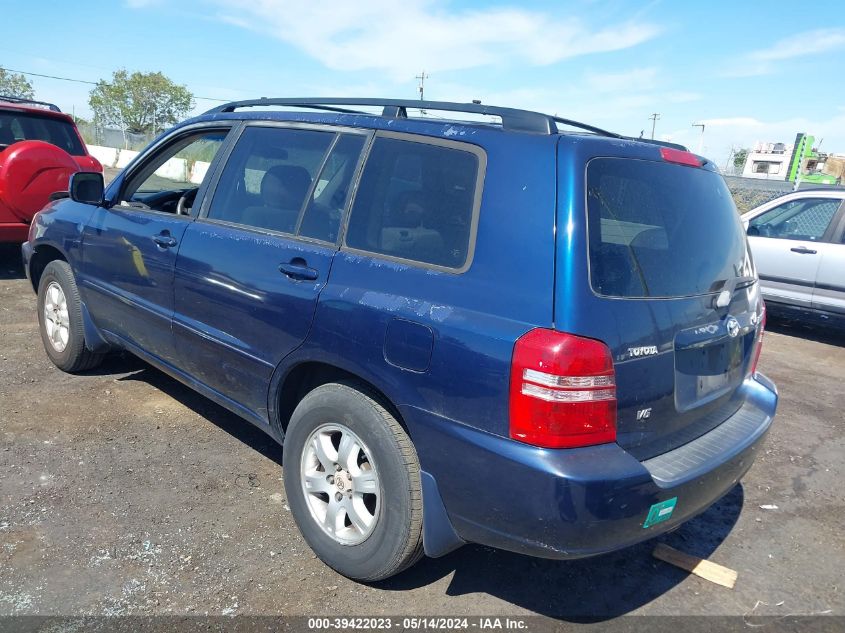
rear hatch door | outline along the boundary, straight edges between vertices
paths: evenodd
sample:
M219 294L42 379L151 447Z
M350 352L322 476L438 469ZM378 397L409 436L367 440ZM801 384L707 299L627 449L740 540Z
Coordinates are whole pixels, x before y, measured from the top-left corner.
M571 320L575 332L599 339L611 346L616 372L618 408L618 443L641 460L672 450L710 431L735 412L744 403L741 386L750 371L762 305L743 227L725 182L709 163L688 153L666 152L672 160L664 158L663 148L631 143L617 145L608 155L587 157L584 199L587 292L582 293L577 317L565 318L557 327L567 330L565 321ZM574 289L561 282L556 285L556 315L572 314Z

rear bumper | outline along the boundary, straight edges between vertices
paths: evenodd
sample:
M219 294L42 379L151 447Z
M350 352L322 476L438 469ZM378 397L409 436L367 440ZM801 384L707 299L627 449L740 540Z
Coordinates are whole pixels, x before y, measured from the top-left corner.
M29 228L29 224L19 223L0 223L0 243L21 243L27 240Z
M733 416L705 436L658 457L641 463L616 444L561 450L540 449L472 429L414 408L403 411L425 472L434 479L453 531L464 541L478 543L525 554L549 558L578 558L621 549L670 530L700 513L726 494L749 469L771 424L777 406L777 393L773 384L761 374L744 382L746 404ZM677 498L671 518L647 528L643 526L653 505Z

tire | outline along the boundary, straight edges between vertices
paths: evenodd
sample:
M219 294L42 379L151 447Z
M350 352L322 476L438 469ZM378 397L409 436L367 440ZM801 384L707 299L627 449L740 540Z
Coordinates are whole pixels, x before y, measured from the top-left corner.
M372 582L390 577L410 567L422 557L422 498L419 461L411 440L393 416L361 386L351 383L327 383L314 389L303 398L293 412L284 441L284 481L289 507L305 540L323 562L345 576L359 581ZM339 510L335 521L328 519L331 497L349 511ZM338 450L344 437L361 449L342 452ZM322 461L315 450L315 441L326 447ZM331 472L332 461L345 464L339 471ZM370 513L373 517L371 523L361 528ZM344 453L358 456L343 460ZM322 467L327 458L329 468Z
M81 300L71 268L66 261L54 260L45 267L39 282L37 302L39 329L46 353L50 359L59 369L71 373L89 370L102 362L104 355L91 352L85 345Z

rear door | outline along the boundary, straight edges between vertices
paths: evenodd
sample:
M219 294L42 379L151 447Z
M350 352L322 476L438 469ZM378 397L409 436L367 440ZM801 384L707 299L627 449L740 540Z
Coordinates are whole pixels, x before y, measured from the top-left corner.
M762 307L742 225L725 182L712 166L692 166L663 160L657 148L630 147L633 156L599 156L588 160L586 170L587 248L580 251L575 242L580 231L571 231L571 262L565 269L559 253L559 272L580 265L580 253L587 252L589 289L581 299L580 274L559 274L556 286L556 325L560 329L600 339L611 348L616 372L618 405L617 442L641 460L660 454L690 441L714 428L739 408L743 401L741 386L749 372ZM575 228L582 221L576 209L558 220ZM718 301L720 290L728 289L727 301ZM560 161L577 169L578 162L567 158Z
M832 221L841 203L840 199L819 197L815 198L796 198L777 205L751 219L748 226L749 241L762 286L763 294L766 300L802 307L811 308L813 300L813 290L821 261L820 244L825 242Z
M284 356L300 345L308 333L320 292L327 280L335 252L340 223L369 133L323 126L286 126L263 123L246 125L225 162L211 198L196 221L185 231L176 264L174 330L180 365L192 376L263 419L267 418L267 389L273 371Z

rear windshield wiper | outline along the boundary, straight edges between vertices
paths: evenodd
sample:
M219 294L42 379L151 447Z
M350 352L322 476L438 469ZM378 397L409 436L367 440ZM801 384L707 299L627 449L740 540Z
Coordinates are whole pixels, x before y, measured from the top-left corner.
M738 276L725 280L719 293L714 301L714 307L720 308L727 307L730 303L734 293L740 284L750 285L756 282L757 278L753 276Z

